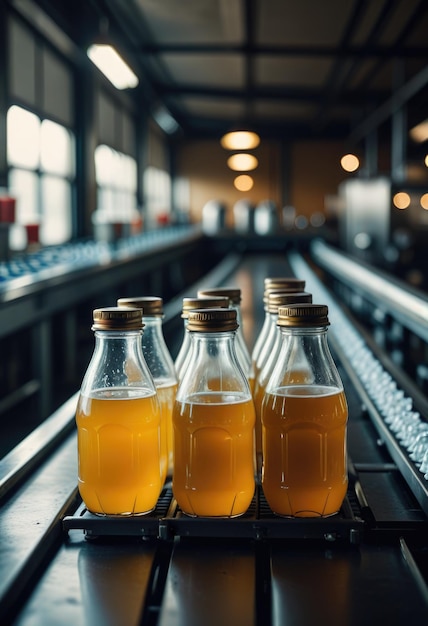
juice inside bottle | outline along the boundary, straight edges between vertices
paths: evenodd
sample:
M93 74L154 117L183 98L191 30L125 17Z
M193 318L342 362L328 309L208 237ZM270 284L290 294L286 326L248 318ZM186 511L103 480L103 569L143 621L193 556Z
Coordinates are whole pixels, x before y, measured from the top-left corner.
M177 384L169 385L163 385L159 384L156 387L160 407L161 419L161 478L163 483L167 475L172 473L173 463L173 436L172 415L177 388Z
M260 454L262 450L262 437L261 414L261 407L265 392L265 386L261 385L259 380L256 380L252 391L255 409L256 418L255 427L255 445L256 453Z
M254 402L256 417L255 431L256 451L257 455L263 456L262 449L263 451L262 436L262 407L263 401L266 391L266 387L268 380L261 377L256 382L255 389L253 393ZM310 379L310 373L306 370L302 369L300 370L294 370L290 372L288 377L289 381L296 385L297 384L302 385Z
M348 413L346 400L343 390L326 386L293 385L276 389L274 393L266 393L262 404L263 448L264 465L262 481L264 494L271 508L275 513L286 516L303 517L315 517L332 515L340 509L347 490L346 430Z
M186 402L176 402L173 415L174 433L174 461L173 492L181 509L187 514L202 516L223 516L232 517L244 514L251 502L255 490L253 447L254 425L255 417L252 399L242 397L238 394L223 392L204 392L191 395Z
M78 484L81 496L88 509L93 513L131 515L147 513L155 507L161 488L160 465L160 423L159 406L155 395L143 389L121 388L103 388L92 392L91 397L80 395L76 415L78 430L79 468Z

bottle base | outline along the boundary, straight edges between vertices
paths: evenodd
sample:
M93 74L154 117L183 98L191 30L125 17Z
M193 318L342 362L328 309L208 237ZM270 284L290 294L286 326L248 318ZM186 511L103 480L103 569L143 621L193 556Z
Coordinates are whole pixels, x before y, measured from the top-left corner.
M273 514L277 516L286 519L300 519L304 518L321 519L328 518L333 516L337 514L340 510L329 513L320 513L316 511L307 510L301 511L297 511L294 513L289 513L285 514L272 510Z
M246 511L240 512L242 513L219 515L200 514L190 513L182 510L181 512L187 517L189 517L194 519L198 519L200 518L216 520L229 519L234 519L240 517L244 515Z
M95 515L98 517L121 518L128 517L140 517L148 515L154 511L155 507L154 507L146 511L140 512L126 512L114 513L104 512L92 511L88 508L87 510L93 515Z

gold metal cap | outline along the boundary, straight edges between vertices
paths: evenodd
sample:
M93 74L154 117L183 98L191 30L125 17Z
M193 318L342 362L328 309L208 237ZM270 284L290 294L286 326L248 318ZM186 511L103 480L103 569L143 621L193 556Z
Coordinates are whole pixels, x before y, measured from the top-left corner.
M161 297L153 296L141 296L139 297L119 298L116 304L120 307L134 307L142 309L143 313L143 317L146 316L163 316L163 300Z
M301 292L276 292L269 294L268 301L267 309L266 310L270 313L277 314L280 306L290 305L297 303L312 303L312 294L303 291Z
M300 279L295 277L266 277L264 280L264 284L265 290L275 291L284 288L292 288L296 291L303 291L305 287L305 280Z
M276 293L302 292L305 290L305 280L292 277L285 277L271 278L265 278L263 299L265 311L267 309L269 294L271 293L278 292Z
M141 330L144 326L142 319L142 311L140 308L122 307L107 307L93 310L93 322L92 330Z
M325 326L329 325L330 323L328 319L328 307L325 305L306 303L300 304L293 304L286 306L282 306L278 308L278 318L277 325L284 327L302 327Z
M232 304L240 304L241 300L241 289L233 287L219 287L217 288L210 288L199 290L197 294L199 298L200 297L211 296L224 296L229 298Z
M238 327L236 310L227 308L211 308L207 309L198 309L189 311L187 330L191 332L210 332L229 331L236 330Z
M186 319L190 310L198 309L219 308L229 308L229 298L220 296L214 296L210 297L203 297L195 298L187 297L183 298L182 313L181 317Z

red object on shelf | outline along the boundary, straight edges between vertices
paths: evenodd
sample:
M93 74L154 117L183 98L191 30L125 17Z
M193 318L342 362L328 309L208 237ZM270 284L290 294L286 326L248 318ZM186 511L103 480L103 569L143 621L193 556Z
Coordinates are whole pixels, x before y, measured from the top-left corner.
M9 223L15 223L15 217L16 199L12 197L8 196L0 196L0 222Z
M39 242L39 225L38 223L35 223L31 224L26 224L25 226L27 234L27 240L28 244L40 243Z

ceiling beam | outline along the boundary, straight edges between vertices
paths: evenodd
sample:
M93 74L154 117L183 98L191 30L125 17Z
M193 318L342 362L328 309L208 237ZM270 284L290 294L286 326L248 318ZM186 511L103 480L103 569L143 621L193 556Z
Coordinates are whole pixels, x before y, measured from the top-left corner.
M332 104L336 95L340 88L340 80L343 75L343 69L348 60L346 53L348 48L348 43L353 37L367 9L368 4L368 0L354 0L354 5L338 46L338 51L327 78L324 83L323 90L324 92L319 101L318 110L314 119L314 129L318 131L328 120L327 110ZM353 58L355 63L355 56Z
M263 54L273 56L298 57L338 57L338 48L331 46L306 46L298 45L292 46L270 45L258 45L205 44L162 44L146 43L138 46L138 53L152 55L173 54L214 54L218 55L241 54L256 56ZM397 54L396 44L389 46L368 45L366 46L346 45L339 54L347 59L365 59L370 58L387 59ZM400 48L399 53L401 57L411 59L426 59L428 55L428 46L407 46Z
M163 96L188 96L208 98L221 100L226 99L243 100L249 95L254 98L275 100L282 99L312 103L316 103L322 97L323 89L318 89L299 87L290 87L264 86L252 87L250 93L239 87L218 87L209 85L175 84L155 82L156 91ZM380 90L366 91L362 92L354 90L350 90L341 96L340 105L359 107L371 102L375 106L389 96L390 91Z
M391 117L412 98L428 85L428 65L415 75L401 87L396 90L392 96L365 118L363 122L357 125L350 134L349 141L358 143Z

